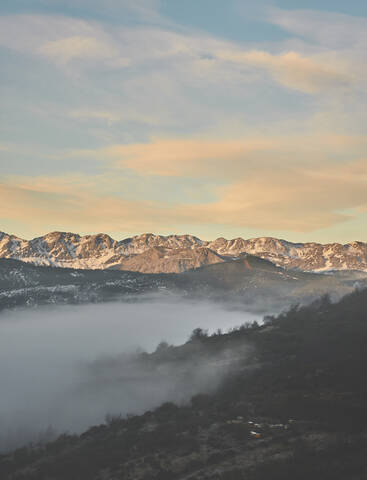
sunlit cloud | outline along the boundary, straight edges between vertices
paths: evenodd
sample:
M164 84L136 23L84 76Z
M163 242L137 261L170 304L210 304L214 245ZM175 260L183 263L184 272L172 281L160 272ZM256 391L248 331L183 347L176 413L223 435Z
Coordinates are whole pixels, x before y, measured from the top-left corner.
M301 166L295 166L291 168L285 168L280 165L278 169L271 170L271 174L263 170L251 172L246 178L219 189L219 201L196 208L191 207L188 213L203 221L216 222L220 218L224 224L246 228L250 226L256 228L282 229L297 232L308 232L330 227L336 224L347 221L357 215L357 209L367 206L367 163L364 159L353 163L343 165L327 164L320 166L315 163L308 168ZM345 214L346 209L355 213Z
M180 224L193 225L202 224L245 228L280 229L297 232L308 232L330 227L353 218L358 212L367 208L367 161L361 160L345 163L326 162L321 166L315 161L306 166L302 164L280 164L269 173L268 164L252 165L241 178L215 188L216 199L210 203L203 201L194 205L184 198L179 202L159 202L139 199L127 200L117 194L108 193L107 185L116 182L113 176L87 177L83 176L57 177L10 178L0 186L0 217L20 219L27 223L27 217L41 226L52 224L76 226L84 231L137 231L177 229Z
M126 67L129 63L129 59L122 56L119 48L114 39L99 23L71 18L58 15L9 15L0 17L0 45L16 51L33 55L39 55L53 62L62 67L75 60L91 60L108 62L112 67Z
M72 60L80 58L102 58L104 59L118 56L118 51L113 46L106 43L104 44L94 37L80 36L72 36L57 40L48 42L40 47L40 53L60 63L65 64ZM126 66L129 62L126 59Z
M29 179L29 184L0 184L0 218L20 221L30 228L36 227L44 231L57 229L68 230L72 229L87 231L136 231L153 230L164 225L168 228L174 229L177 225L173 210L166 209L165 205L147 201L129 201L122 198L105 195L98 195L94 181L88 189L83 182L73 181L73 188L68 180L63 184L62 179L42 178Z
M98 158L103 164L117 168L128 168L144 175L201 177L231 179L247 174L250 170L262 168L266 169L291 166L323 161L330 161L343 156L347 158L355 158L363 154L367 146L367 140L365 136L352 135L338 135L330 133L319 133L310 131L303 134L253 136L241 139L221 140L200 137L165 139L156 138L147 143L128 144L124 145L118 144L95 150L77 150L69 152L71 156L89 158Z
M273 55L267 52L261 51L252 51L244 53L239 53L223 52L220 56L220 58L234 62L248 64L266 70L280 83L288 87L307 93L316 93L329 90L331 88L348 86L353 82L353 78L342 65L334 65L327 59L314 59L303 56L296 52L289 52L279 55Z
M38 52L41 47L47 42L56 42L69 37L94 37L102 30L98 25L86 21L59 15L33 14L13 14L0 17L0 45L8 47L10 49L22 52L33 53Z

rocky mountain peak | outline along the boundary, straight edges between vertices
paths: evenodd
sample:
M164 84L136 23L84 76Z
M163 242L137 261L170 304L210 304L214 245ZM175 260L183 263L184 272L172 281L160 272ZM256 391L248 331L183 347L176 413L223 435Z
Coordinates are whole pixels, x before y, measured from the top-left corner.
M264 237L245 239L240 237L232 239L220 237L212 241L204 241L192 235L156 235L152 233L146 233L117 241L104 233L83 236L70 232L55 231L28 241L1 231L0 236L0 257L17 259L39 265L46 265L75 268L96 269L113 268L118 269L160 273L178 272L210 264L239 258L244 254L250 254L270 261L276 265L291 269L306 271L349 270L367 271L367 244L358 240L345 244L336 243L322 244L312 242L306 243L295 243L272 237Z

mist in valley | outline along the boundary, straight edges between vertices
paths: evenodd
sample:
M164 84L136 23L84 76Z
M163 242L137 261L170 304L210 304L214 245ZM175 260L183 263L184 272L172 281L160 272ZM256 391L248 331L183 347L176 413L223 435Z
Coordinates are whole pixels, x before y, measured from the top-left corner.
M137 301L79 306L45 307L32 310L26 309L3 313L0 318L0 379L1 383L0 414L0 449L4 451L32 441L47 440L57 433L67 432L78 433L92 425L102 423L108 413L113 415L143 412L166 401L185 402L194 394L211 391L220 383L230 367L236 352L219 353L217 358L195 357L177 365L172 361L153 366L143 361L139 351L154 352L161 341L167 342L161 348L167 348L167 344L179 345L186 341L194 328L201 327L211 333L220 328L224 331L247 322L260 321L262 317L239 309L231 310L210 302L193 302L174 297L145 297Z

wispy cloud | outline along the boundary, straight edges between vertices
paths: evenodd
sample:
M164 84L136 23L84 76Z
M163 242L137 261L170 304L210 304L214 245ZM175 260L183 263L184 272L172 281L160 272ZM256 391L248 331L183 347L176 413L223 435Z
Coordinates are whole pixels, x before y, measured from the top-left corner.
M273 55L264 51L249 51L251 52L239 53L224 52L219 55L221 59L237 63L251 65L269 72L275 80L287 87L308 93L317 93L330 90L332 88L350 86L353 82L353 78L345 66L332 61L326 57L325 59L310 58L291 51L280 55Z
M367 18L337 13L312 10L292 9L294 10L284 10L277 8L268 9L268 21L295 35L317 42L316 44L325 48L344 51L350 48L358 49L366 47L367 39Z
M116 58L119 54L117 50L114 46L107 43L103 43L94 37L89 36L79 36L78 35L64 38L46 43L39 48L40 53L54 60L58 63L65 64L72 60L81 58L88 59L103 59ZM125 65L128 65L129 61L125 59ZM121 67L124 63L120 61Z
M269 170L260 169L252 172L246 178L225 187L219 189L219 200L210 204L200 206L196 208L189 207L188 215L192 215L200 221L217 222L219 218L225 225L234 225L245 228L249 226L256 228L280 229L297 232L309 232L330 227L336 224L350 220L358 214L358 209L367 205L367 162L363 160L340 165L332 163L321 165L314 164L307 167L301 166L285 167L280 165L277 169L273 168L269 176ZM343 212L349 211L348 215Z
M110 125L116 123L126 121L132 121L143 124L150 125L160 125L161 121L158 115L153 112L150 114L141 114L130 108L125 108L121 110L116 109L114 110L96 110L88 108L69 110L66 115L74 119L85 120L98 120L106 122Z
M89 110L89 109L73 110L69 112L70 117L78 119L96 119L106 121L109 123L113 123L121 121L121 116L118 112L106 111Z
M80 177L70 178L62 178L41 177L37 178L30 178L17 183L0 183L0 218L21 221L30 228L38 227L43 230L56 229L67 230L71 228L87 231L135 231L154 230L158 227L175 228L177 224L173 209L166 209L164 204L146 201L131 201L115 196L98 193L97 179L89 179L90 186L87 186L85 180Z
M315 162L329 162L343 157L348 159L357 158L364 154L367 147L367 138L362 135L339 135L328 132L307 131L300 134L278 135L262 135L220 140L201 136L197 138L155 138L146 143L126 144L117 144L95 150L72 150L67 155L84 158L97 158L106 166L116 168L128 168L143 175L201 177L225 179L238 178L239 175L247 175L248 171L254 168L274 168L279 164L284 166L305 165Z
M99 0L53 0L54 3L70 9L81 8L86 12L93 13L98 16L107 15L107 19L111 16L122 15L126 16L130 14L144 22L167 22L167 19L161 15L160 10L161 4L161 0L136 0L132 1L128 0L104 0L103 5L103 12L101 12L101 4Z
M129 65L129 59L121 56L119 48L112 36L97 22L82 20L56 15L25 15L11 15L0 17L0 45L5 46L9 49L33 55L40 55L62 67L74 60L89 60L104 61L115 67L123 67Z
M183 198L178 202L161 202L138 199L125 200L117 191L111 193L111 187L116 181L113 174L87 177L83 175L64 177L9 178L0 185L0 217L35 222L45 230L50 223L56 228L63 228L67 225L75 226L84 231L137 231L178 229L180 225L205 225L261 229L265 230L280 229L297 232L308 232L330 227L353 218L362 210L367 209L367 163L364 159L345 163L326 162L321 165L316 160L307 164L271 163L253 164L240 177L227 182L226 186L212 187L216 199L210 202L198 201L195 205Z

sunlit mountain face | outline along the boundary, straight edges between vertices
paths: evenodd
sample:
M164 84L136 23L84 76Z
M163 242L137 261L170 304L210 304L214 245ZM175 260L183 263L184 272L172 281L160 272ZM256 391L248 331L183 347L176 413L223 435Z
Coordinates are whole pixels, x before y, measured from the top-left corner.
M53 232L29 241L4 233L0 236L0 258L15 259L37 265L85 269L117 269L150 273L178 273L206 265L231 261L245 254L251 254L271 261L277 265L296 270L320 272L338 270L348 270L367 271L367 244L362 242L354 242L343 244L294 243L270 237L247 239L239 238L228 240L222 237L212 241L204 241L192 235L174 235L166 236L150 234L143 234L117 241L105 234L81 236L77 234L64 232Z

